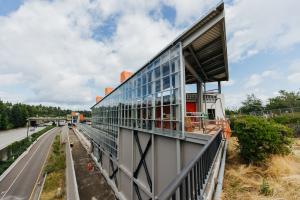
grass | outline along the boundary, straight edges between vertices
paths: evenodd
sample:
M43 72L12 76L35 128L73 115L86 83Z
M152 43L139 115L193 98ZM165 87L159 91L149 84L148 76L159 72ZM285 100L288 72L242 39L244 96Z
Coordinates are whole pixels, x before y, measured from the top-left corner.
M11 144L7 147L7 152L12 152L8 155L8 159L5 161L0 161L0 175L19 157L23 152L27 150L30 145L40 136L46 132L54 127L55 126L49 126L35 133L30 136L31 139L27 138L25 138L19 141L17 141Z
M48 158L45 166L44 171L47 175L41 196L40 200L51 200L55 199L60 200L65 199L65 169L66 165L65 160L65 145L60 143L60 135L57 135L52 145L51 153ZM57 193L60 188L61 192L61 195L57 195Z
M293 148L293 154L286 156L273 156L269 159L267 161L265 165L257 166L244 164L239 157L238 152L237 139L233 136L230 140L228 148L228 155L226 165L222 199L227 200L241 199L250 200L265 199L263 200L280 199L293 200L300 199L300 139L296 139Z

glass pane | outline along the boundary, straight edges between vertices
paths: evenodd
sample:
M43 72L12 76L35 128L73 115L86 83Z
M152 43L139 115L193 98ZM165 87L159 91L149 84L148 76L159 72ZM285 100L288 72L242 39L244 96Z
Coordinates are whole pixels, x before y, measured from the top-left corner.
M172 100L172 104L180 104L180 97L179 90L178 89L174 89L173 91L172 89L172 95L171 95L172 97L171 102Z
M170 94L170 91L164 91L163 94L163 105L168 105L171 103L170 96L171 98Z
M143 74L142 79L142 83L143 85L146 84L147 80L147 78L146 74Z
M142 110L142 118L145 119L147 118L147 110L148 109L144 108Z
M163 79L163 90L170 88L170 77L168 76L164 78Z
M155 123L155 128L161 128L161 121L156 120Z
M147 85L143 85L142 89L143 91L143 96L146 96L147 94Z
M148 119L150 119L151 121L152 117L152 108L149 108L148 111Z
M152 130L152 122L153 121L149 120L146 122L148 123L147 126L148 130Z
M165 76L169 74L170 74L169 62L168 64L168 62L162 65L162 72L163 76Z
M138 87L137 90L137 97L141 97L141 93L142 95L141 91L141 87Z
M157 80L155 83L155 92L157 92L161 91L160 80Z
M170 129L170 122L168 121L164 121L163 124L163 129Z
M157 119L161 119L161 107L156 107L155 110L155 118Z
M161 106L161 94L159 93L157 93L155 99L155 105L157 106Z
M153 96L151 95L149 95L147 99L148 105L148 107L152 107Z
M172 120L177 120L178 108L178 106L174 105L172 107Z
M163 119L166 120L170 120L170 106L163 106Z
M152 80L152 71L149 71L147 74L148 78L148 82L151 82Z
M148 86L148 94L152 94L152 83L149 83Z
M160 78L160 67L156 67L158 68L155 68L155 77L156 79Z

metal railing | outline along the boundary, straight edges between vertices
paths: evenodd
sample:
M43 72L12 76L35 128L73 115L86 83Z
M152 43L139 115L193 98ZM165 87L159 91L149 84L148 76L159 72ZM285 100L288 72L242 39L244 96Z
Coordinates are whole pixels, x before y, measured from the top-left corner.
M115 140L111 135L104 132L98 129L97 129L85 124L82 124L78 123L77 126L78 130L80 131L89 138L93 140L96 144L102 147L106 152L110 154L114 157L116 158L117 156L117 152L118 150L117 145Z
M227 119L212 120L208 119L206 115L202 113L198 112L188 112L186 116L185 117L185 131L188 132L198 132L206 134L208 134L213 131L217 131L220 129L224 129L226 124L229 123Z
M210 141L196 157L183 169L181 173L177 175L173 181L164 189L160 192L156 198L156 200L165 200L170 199L174 200L178 199L183 200L203 199L203 192L205 189L212 166L213 163L219 148L222 141L222 130L218 134L214 135Z
M262 109L264 110L253 111L248 114L258 116L273 117L283 115L291 114L292 116L296 114L300 115L300 107L292 107L288 108L281 108L268 110ZM244 113L239 113L242 114Z

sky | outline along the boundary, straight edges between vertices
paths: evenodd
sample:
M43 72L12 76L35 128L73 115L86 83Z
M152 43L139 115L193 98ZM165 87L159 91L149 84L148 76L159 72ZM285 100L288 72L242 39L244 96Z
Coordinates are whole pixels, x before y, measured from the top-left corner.
M104 88L108 86L116 87L119 82L119 73L124 70L136 71L210 9L220 1L212 0L109 0L0 0L0 99L7 101L58 106L74 109L88 109L94 104L96 95L104 96ZM277 95L279 90L283 89L291 91L299 90L300 86L300 15L299 11L300 1L294 0L225 0L225 9L227 44L229 63L229 81L222 83L225 96L226 107L233 108L239 107L247 94L253 93L265 102L271 97Z

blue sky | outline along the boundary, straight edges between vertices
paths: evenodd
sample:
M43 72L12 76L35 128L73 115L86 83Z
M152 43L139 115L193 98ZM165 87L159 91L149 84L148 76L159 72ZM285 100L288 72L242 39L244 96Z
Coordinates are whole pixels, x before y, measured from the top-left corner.
M96 95L103 95L104 86L117 86L119 72L125 69L135 71L219 1L213 0L156 0L150 1L116 0L107 1L103 0L61 1L56 0L48 1L42 1L0 0L0 98L8 101L29 103L33 104L40 103L77 109L88 108L94 103ZM247 94L253 93L265 101L276 94L280 89L293 90L300 90L300 16L297 10L300 6L300 2L296 0L277 1L267 0L231 0L225 2L230 81L223 84L223 91L226 101L226 106L232 108L237 107Z

